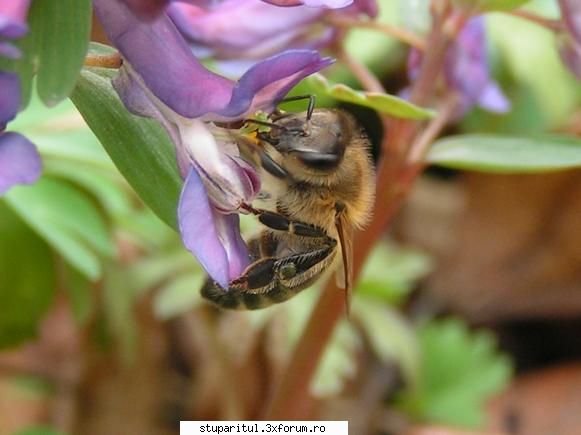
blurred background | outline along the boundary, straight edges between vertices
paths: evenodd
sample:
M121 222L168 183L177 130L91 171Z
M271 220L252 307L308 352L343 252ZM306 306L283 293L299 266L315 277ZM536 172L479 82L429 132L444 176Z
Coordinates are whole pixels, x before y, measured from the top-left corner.
M317 285L284 304L257 312L219 312L201 300L198 292L205 275L176 234L147 208L124 180L72 104L67 101L50 110L34 100L10 127L23 133L38 146L46 167L42 179L33 187L19 188L0 200L0 434L126 434L161 435L178 433L180 420L255 419L261 414L274 384L280 376L320 291ZM349 420L352 434L446 434L450 433L581 434L581 171L535 174L497 175L428 167L369 260L355 292L351 315L338 326L310 387L317 400L313 418ZM495 115L477 108L446 130L445 134L486 132L520 134L559 132L581 137L581 86L560 62L552 33L512 15L493 13L486 16L492 71L513 104L510 114ZM368 30L356 30L350 37L347 50L371 67L391 94L406 87L406 49L392 40ZM409 16L412 2L382 1L380 21L419 28L422 20ZM383 133L376 113L357 106L341 105L358 118L372 139L376 158ZM550 18L559 16L555 1L533 1L530 8ZM334 82L358 85L340 64L330 73ZM243 220L245 234L252 234L258 227L252 219ZM92 39L105 42L97 25ZM313 92L306 83L295 94ZM320 106L335 104L320 95Z

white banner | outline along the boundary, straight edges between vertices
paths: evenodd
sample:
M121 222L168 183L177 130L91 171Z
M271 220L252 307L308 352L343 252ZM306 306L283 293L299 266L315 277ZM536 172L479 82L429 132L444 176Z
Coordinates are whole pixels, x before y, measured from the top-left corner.
M348 421L226 421L222 422L218 421L182 421L180 424L180 435L219 434L286 434L290 435L303 434L313 434L348 435Z

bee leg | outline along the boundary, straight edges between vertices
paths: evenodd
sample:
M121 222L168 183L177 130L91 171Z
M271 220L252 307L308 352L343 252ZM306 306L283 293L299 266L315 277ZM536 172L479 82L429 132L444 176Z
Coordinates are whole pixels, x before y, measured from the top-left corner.
M328 235L325 230L319 227L299 221L290 219L280 213L263 210L253 209L252 212L258 216L258 220L264 225L273 230L284 231L297 236L313 238L314 239L322 239L322 244L333 244L337 242Z
M323 242L331 243L336 242L330 237L329 237L325 230L317 226L302 222L297 220L293 220L280 213L261 209L257 209L248 204L243 204L241 208L257 216L259 221L264 225L274 230L289 232L291 234L303 237L316 238L323 239Z
M336 242L331 239L334 243L306 252L278 258L274 257L263 258L253 263L247 268L242 276L230 282L227 290L223 289L211 280L207 281L201 291L202 296L222 308L242 310L246 309L250 310L264 308L276 303L285 301L307 287L318 278L327 263L332 261L335 250Z

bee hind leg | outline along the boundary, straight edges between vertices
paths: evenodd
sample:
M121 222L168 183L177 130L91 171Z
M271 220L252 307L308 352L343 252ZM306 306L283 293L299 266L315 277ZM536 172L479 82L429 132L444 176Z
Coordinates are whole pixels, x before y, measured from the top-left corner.
M228 289L223 289L213 281L208 280L201 291L203 297L222 308L228 309L249 310L264 308L287 300L314 282L324 270L327 263L332 261L335 251L336 242L330 245L299 254L295 254L279 258L271 257L260 259L251 264L240 277L230 282Z

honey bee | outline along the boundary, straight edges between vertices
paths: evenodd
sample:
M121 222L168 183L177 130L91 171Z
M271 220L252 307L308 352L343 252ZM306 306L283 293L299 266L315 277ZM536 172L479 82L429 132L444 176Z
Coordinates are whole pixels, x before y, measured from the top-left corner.
M209 279L201 290L202 296L221 308L244 310L260 309L289 299L318 280L328 270L336 270L337 283L349 296L351 285L351 234L354 228L361 228L369 221L375 188L375 174L369 151L369 141L351 115L341 110L315 109L312 100L307 112L272 115L272 123L253 121L267 126L266 131L256 133L257 152L260 163L263 188L257 202L244 208L256 216L265 228L248 242L251 263L240 277L230 282L227 290ZM255 203L260 203L261 208L255 208Z

